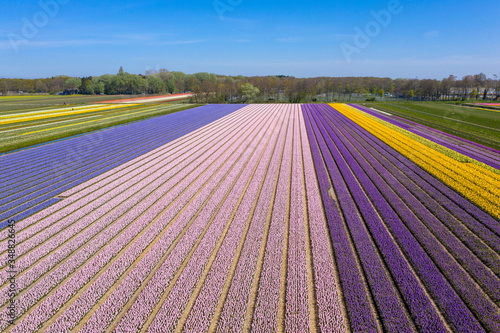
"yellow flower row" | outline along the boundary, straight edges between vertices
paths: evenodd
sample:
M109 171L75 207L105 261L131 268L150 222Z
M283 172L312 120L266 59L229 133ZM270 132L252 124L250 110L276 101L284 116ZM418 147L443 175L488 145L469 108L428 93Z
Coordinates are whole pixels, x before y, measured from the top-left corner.
M414 139L401 130L396 130L386 122L373 120L365 113L346 105L345 104L329 104L347 117L374 135L430 173L494 216L500 219L500 176L497 174L470 162L470 158L465 159L469 162L464 163L452 157L446 155Z
M0 122L6 119L10 119L26 117L56 113L79 110L89 109L99 107L103 107L104 105L91 104L93 105L89 105L76 107L52 108L48 109L44 108L32 111L23 110L22 113L8 114L4 115L0 115Z
M143 113L155 110L155 108L149 108L147 109L141 109L140 111L125 113L127 114L122 114L114 116L85 121L72 124L54 127L46 129L38 130L24 133L21 135L27 135L39 133L58 129L76 126L93 122L106 120L125 116L130 116L130 115L139 113Z
M444 166L451 172L457 173L457 177L461 178L463 177L476 184L485 190L489 190L490 192L500 194L499 189L500 185L498 176L474 165L468 163L466 164L458 162L448 156L443 156L443 158L439 158L438 152L430 147L424 145L418 147L419 151L424 154L426 158ZM399 133L403 136L401 142L405 143L410 139L406 133ZM383 128L389 127L382 123ZM471 169L477 172L470 173ZM415 153L415 151L410 151L410 153ZM407 148L403 146L402 148Z
M485 180L487 182L480 184L490 189L491 185L498 191L500 184L500 177L483 166L487 166L486 165L466 156L412 133L380 119L367 114L359 110L348 107L349 109L361 114L381 124L385 128L387 127L401 134L405 143L409 138L427 147L422 150L429 158L434 160L438 163L442 163L436 156L436 151L450 158L444 160L451 163L456 162L460 162L457 164L446 164L451 171L457 171L457 168L466 171L473 169L481 175L479 178L466 174L472 181L477 183L481 180ZM466 164L469 169L462 169ZM497 170L495 169L488 166L491 170Z
M66 108L61 111L55 112L52 111L42 112L30 115L19 115L15 117L6 119L4 120L0 120L0 125L4 125L14 123L51 118L86 113L95 112L113 109L125 107L135 106L139 104L128 104L126 105L105 105L101 107L79 108L81 109L74 110Z
M489 177L491 176L492 181L499 178L491 175L491 173L495 174L500 175L500 170L478 161L449 148L443 146L439 144L392 124L385 121L377 117L361 111L362 110L355 109L353 110L358 111L367 117L404 135L409 137L414 140L453 159L459 162L464 163L470 163L471 167L475 167L477 171L485 174L485 176ZM484 171L487 170L488 172Z

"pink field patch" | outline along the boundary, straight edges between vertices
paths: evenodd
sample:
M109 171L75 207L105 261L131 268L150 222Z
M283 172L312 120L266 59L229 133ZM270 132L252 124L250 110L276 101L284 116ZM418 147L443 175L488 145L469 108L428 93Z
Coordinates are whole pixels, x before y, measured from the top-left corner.
M179 100L186 99L194 95L195 94L189 93L184 93L182 94L163 95L157 96L144 97L125 99L121 99L105 101L98 102L98 103L113 104L117 104L124 103L126 104L131 103L135 103L158 102L164 102L175 101Z

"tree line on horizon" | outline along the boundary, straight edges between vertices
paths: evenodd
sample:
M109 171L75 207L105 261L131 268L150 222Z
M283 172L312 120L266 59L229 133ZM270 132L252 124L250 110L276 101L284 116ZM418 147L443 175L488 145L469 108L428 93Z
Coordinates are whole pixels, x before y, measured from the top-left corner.
M316 101L319 95L327 101L333 101L338 98L349 101L352 96L365 96L369 98L391 96L415 100L468 99L486 99L490 97L499 97L496 91L498 80L489 78L483 73L465 76L460 79L452 75L441 80L431 79L398 79L371 77L329 77L299 78L284 75L247 77L243 76L227 76L204 72L188 74L178 71L169 71L165 69L147 71L144 75L129 74L121 68L116 75L108 74L100 76L79 77L59 76L42 79L0 79L0 92L4 95L11 93L44 93L55 94L63 91L89 95L98 94L114 95L119 94L171 94L189 92L195 93L194 102L210 103L283 101L296 103Z

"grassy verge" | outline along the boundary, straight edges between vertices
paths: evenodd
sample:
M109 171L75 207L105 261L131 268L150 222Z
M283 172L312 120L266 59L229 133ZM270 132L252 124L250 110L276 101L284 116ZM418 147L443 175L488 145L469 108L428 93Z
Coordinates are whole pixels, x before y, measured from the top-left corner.
M362 105L375 108L395 115L439 130L474 142L500 150L500 112L479 109L461 105L457 105L440 102L377 102L375 103L359 103Z
M123 117L119 117L111 119L107 119L86 124L76 127L66 127L59 130L41 132L31 135L24 136L20 135L14 139L8 140L5 142L0 142L0 154L10 152L15 150L69 137L91 132L129 123L145 119L178 112L199 106L201 105L192 104L171 108L166 108L159 106L157 110L153 110L144 114L144 113L128 115L124 113Z

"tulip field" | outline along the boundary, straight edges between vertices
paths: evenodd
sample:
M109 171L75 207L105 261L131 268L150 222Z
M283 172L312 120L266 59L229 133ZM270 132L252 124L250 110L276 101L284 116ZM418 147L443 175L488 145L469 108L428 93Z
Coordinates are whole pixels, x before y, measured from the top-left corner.
M387 332L500 332L500 151L386 113L354 104L253 104L249 105L209 105L73 137L0 155L0 326L2 332ZM13 220L15 233L15 248L11 245ZM15 253L15 264L9 261L12 248ZM102 108L124 107L104 104Z

